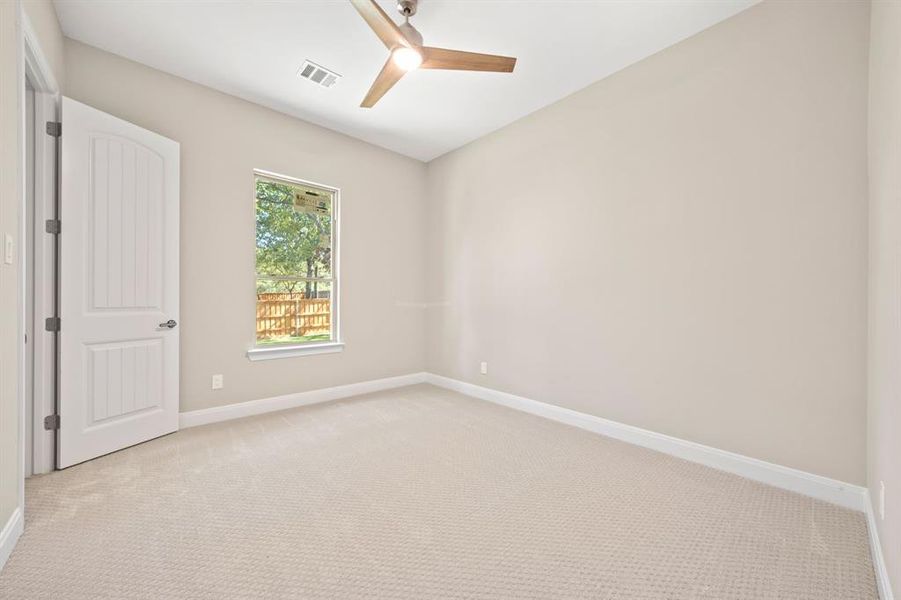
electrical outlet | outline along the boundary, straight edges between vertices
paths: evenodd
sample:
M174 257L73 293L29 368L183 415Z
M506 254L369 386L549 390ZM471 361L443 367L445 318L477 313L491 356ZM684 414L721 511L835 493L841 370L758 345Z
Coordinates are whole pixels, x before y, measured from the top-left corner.
M488 374L488 363L486 362L481 362L480 365L480 373L484 375Z
M211 386L213 390L218 390L223 388L224 384L223 374L216 374L212 376L212 386Z
M884 520L885 514L885 485L883 481L880 481L879 504L879 509L880 519Z

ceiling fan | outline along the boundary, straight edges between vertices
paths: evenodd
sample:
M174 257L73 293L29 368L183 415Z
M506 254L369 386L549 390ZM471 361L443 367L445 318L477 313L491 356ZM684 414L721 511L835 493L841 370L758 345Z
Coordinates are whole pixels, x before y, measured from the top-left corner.
M513 72L516 58L422 46L423 36L409 23L409 18L416 14L418 0L397 0L397 9L404 17L404 23L399 26L379 7L375 0L349 0L370 27L389 50L391 54L362 102L360 107L371 108L407 72L417 68L455 70L502 72Z

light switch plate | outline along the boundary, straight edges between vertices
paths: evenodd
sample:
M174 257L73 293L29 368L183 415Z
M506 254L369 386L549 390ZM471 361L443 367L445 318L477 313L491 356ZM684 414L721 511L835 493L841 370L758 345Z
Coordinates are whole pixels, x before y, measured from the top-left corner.
M4 251L4 260L5 264L13 264L14 258L14 242L13 237L9 234L5 234Z

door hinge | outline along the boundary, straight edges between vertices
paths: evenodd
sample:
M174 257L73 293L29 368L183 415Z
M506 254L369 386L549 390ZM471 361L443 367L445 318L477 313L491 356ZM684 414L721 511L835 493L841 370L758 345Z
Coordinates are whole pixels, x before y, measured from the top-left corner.
M59 332L61 328L61 319L58 317L49 317L45 319L45 330L49 332Z
M45 229L46 233L53 234L60 234L61 230L61 221L58 219L49 219L45 221Z
M44 418L44 430L58 430L60 427L60 417L57 413L57 415L49 415Z
M51 136L56 137L61 137L61 122L48 121L46 124L46 133Z

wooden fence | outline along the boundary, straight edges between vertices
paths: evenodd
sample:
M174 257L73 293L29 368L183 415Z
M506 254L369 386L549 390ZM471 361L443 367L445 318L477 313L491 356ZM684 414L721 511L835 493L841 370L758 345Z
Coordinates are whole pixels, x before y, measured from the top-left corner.
M331 333L331 300L327 298L308 299L301 293L258 293L257 297L256 330L258 339L285 336L296 337Z

